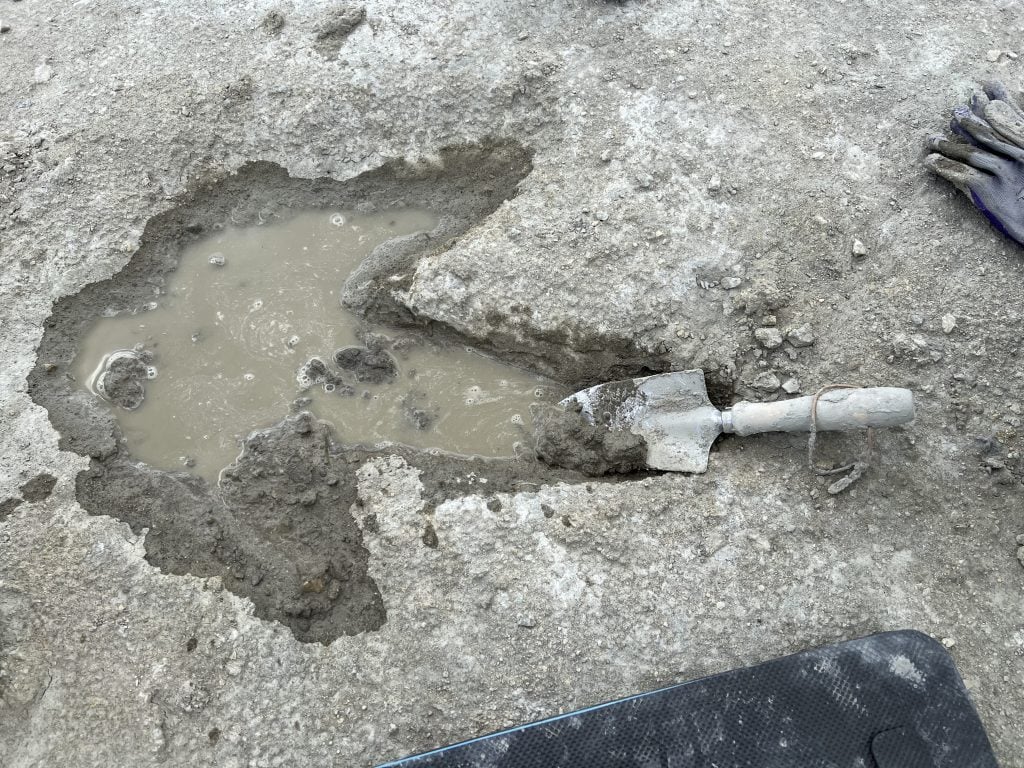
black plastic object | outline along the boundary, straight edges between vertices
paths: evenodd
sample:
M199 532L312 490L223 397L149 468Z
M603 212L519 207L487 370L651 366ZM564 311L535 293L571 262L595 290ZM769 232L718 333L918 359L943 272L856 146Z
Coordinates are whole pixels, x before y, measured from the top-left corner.
M797 654L754 667L733 671L522 726L382 766L391 768L998 768L989 741L950 657L942 646L918 631L896 631Z

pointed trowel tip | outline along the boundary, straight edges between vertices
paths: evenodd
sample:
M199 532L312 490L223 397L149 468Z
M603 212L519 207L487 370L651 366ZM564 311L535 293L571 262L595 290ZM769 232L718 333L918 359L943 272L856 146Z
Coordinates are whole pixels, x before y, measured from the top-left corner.
M639 426L638 430L644 437L648 447L647 465L652 469L691 473L703 473L707 471L710 448L723 430L722 414L710 404L686 410L666 411L652 410L650 414Z

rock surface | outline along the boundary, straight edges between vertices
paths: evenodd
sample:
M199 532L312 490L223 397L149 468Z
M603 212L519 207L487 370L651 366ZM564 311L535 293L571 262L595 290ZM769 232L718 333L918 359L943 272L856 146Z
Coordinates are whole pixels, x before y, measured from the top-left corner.
M468 0L339 3L172 3L140 7L112 0L68 4L10 3L0 48L0 567L0 752L8 766L368 765L504 726L874 631L911 626L948 642L1004 766L1024 765L1024 630L1017 536L1023 532L1024 254L919 165L922 137L940 128L972 82L995 76L1020 84L1020 62L985 52L1017 50L1024 27L1006 3L849 3L742 0L508 4ZM879 459L852 489L834 497L806 467L806 438L784 435L719 440L707 476L664 475L607 482L543 476L498 484L472 465L443 477L408 456L370 456L345 476L346 488L269 507L275 537L281 510L300 517L337 511L365 548L366 577L380 594L371 629L324 644L304 642L234 585L247 577L158 568L150 560L165 531L118 520L124 498L86 514L75 493L93 461L117 461L111 425L80 396L67 405L94 427L61 440L47 412L28 395L28 376L64 376L36 354L55 302L120 271L139 248L146 224L191 191L262 159L297 177L348 180L398 158L410 179L437 166L443 148L508 140L528 151L530 171L473 226L404 265L390 290L363 297L519 355L574 386L671 367L704 369L717 405L748 396L746 370L799 379L808 393L832 383L909 386L919 399L913 427L874 435ZM753 336L771 317L783 328L812 326L814 346L764 349ZM862 435L820 435L816 460L838 465L866 452ZM299 595L312 606L331 591L304 550ZM946 334L929 306L956 317L959 332ZM871 243L870 258L851 258L853 239ZM744 278L730 291L718 282L738 266ZM48 493L20 490L45 473Z

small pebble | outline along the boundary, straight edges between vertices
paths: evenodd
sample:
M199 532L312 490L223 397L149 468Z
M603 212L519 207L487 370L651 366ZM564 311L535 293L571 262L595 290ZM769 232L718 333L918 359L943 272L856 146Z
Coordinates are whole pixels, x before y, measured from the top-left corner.
M720 281L720 285L727 290L732 290L738 288L742 284L742 280L740 277L730 276L724 278Z
M942 329L945 334L951 334L957 326L957 321L955 316L951 314L944 314L941 320Z
M721 177L717 174L714 174L709 181L707 185L708 191L715 192L721 189L722 183Z
M947 649L951 649L956 645L956 641L952 638L946 637L948 638L942 638L941 642Z
M782 382L782 389L788 394L795 394L801 392L801 384L798 379L791 377Z
M773 392L779 389L781 385L779 378L772 372L765 371L757 374L751 383L752 388L768 392Z
M211 255L208 260L210 264L216 266L220 267L226 265L226 259L224 254L218 252Z
M595 218L599 221L605 221L609 218L609 214L604 210L600 210L595 213Z
M44 61L38 65L34 72L34 83L41 84L48 82L54 75L53 69Z
M986 54L986 60L991 63L997 62L1000 58L1002 54L1002 51L997 49L989 49Z
M763 327L755 329L754 334L755 338L761 346L767 349L775 349L782 345L783 339L781 332L777 328L771 327Z
M801 326L787 331L786 337L794 347L807 347L815 344L815 337L809 324L805 324Z
M7 33L11 31L11 27L8 25L2 22L0 22L0 34Z
M862 258L868 256L868 248L863 242L858 239L854 239L852 245L852 254L857 257Z

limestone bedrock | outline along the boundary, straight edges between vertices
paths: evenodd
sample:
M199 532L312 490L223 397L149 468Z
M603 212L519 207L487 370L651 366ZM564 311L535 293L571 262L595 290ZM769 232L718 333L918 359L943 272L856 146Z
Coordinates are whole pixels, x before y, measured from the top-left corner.
M986 50L1019 51L1023 22L1010 3L957 1L852 3L747 0L501 3L484 0L367 0L364 19L326 54L316 35L336 2L173 2L135 6L118 0L4 4L0 61L0 505L43 472L58 478L48 499L17 504L0 522L0 750L8 766L369 765L496 728L879 630L912 627L948 641L1003 765L1024 765L1024 631L1021 620L1024 571L1014 554L1024 525L1021 491L1024 258L953 187L921 167L921 142L976 82L996 76L1018 87L1021 59L986 60ZM276 163L294 177L350 179L400 157L428 171L449 146L513 140L533 154L517 193L472 228L422 257L385 295L417 317L508 348L564 349L561 374L545 351L542 362L567 385L586 385L604 348L640 350L618 372L602 359L603 373L637 375L645 360L705 369L716 405L756 394L749 385L761 371L800 381L805 394L834 383L910 387L919 401L914 425L876 436L879 461L853 488L833 498L806 468L806 440L783 434L720 442L712 474L524 486L497 494L470 472L447 502L424 504L429 478L399 458L378 457L358 467L359 502L352 505L388 617L381 628L321 644L304 643L214 579L167 574L147 562L143 536L109 515L87 515L75 499L76 477L89 460L57 446L60 437L27 388L53 304L119 272L139 248L144 226L190 191L258 160ZM818 440L817 461L839 465L865 451L859 435ZM815 344L763 349L753 331L811 327ZM867 257L849 253L855 237L871 246ZM946 313L958 318L955 334L941 330Z

